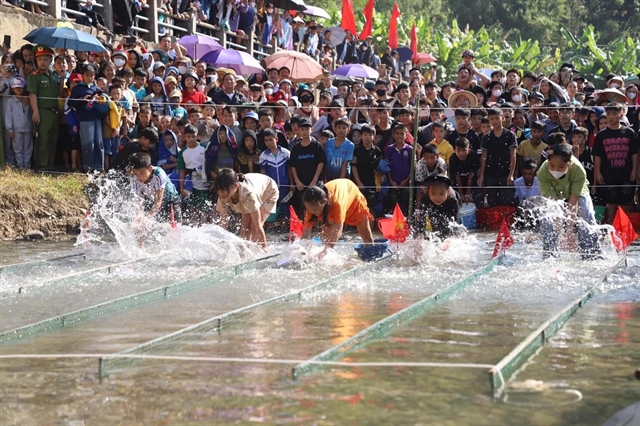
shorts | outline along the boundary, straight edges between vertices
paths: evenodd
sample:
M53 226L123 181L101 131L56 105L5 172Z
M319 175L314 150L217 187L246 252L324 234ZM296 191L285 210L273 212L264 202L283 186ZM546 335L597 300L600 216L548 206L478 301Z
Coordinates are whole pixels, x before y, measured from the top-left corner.
M635 193L637 188L635 184L630 181L624 181L617 183L609 183L610 186L602 186L603 189L601 193L606 204L611 205L628 206L633 205Z

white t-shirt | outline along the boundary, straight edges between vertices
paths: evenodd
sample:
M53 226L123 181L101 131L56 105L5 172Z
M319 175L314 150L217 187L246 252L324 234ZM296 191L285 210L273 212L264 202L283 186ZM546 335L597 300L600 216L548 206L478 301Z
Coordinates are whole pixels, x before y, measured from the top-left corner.
M194 189L201 190L208 190L208 185L204 168L205 158L204 160L205 149L205 145L199 144L194 148L185 147L180 153L186 169L190 169L194 170L191 176Z

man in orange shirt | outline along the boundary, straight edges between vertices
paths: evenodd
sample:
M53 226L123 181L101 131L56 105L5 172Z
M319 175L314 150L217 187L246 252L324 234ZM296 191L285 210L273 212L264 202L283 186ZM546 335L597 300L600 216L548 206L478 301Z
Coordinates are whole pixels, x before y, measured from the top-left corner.
M314 223L319 220L321 224L321 239L328 247L334 247L342 234L344 224L357 227L359 233L365 244L373 244L373 237L369 222L373 217L369 211L366 199L355 184L351 180L340 178L328 182L323 186L313 186L306 189L303 195L303 199L306 209L304 238L308 238Z

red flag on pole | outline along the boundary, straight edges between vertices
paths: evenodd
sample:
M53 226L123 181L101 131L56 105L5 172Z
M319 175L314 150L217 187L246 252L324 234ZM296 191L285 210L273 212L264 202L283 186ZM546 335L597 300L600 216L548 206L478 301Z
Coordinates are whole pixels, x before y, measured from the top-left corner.
M506 249L513 245L514 241L511 235L509 227L505 218L504 217L500 226L492 257L495 258L500 254L504 254L506 251Z
M357 36L357 30L354 13L353 9L352 0L344 0L342 6L342 19L341 28L344 30L349 30L353 36Z
M397 20L401 14L397 3L395 3L392 12L390 21L389 34L388 39L389 37L389 46L393 49L397 49L398 45L398 41Z
M417 63L418 61L418 50L417 31L415 22L414 22L411 29L410 34L411 41L410 42L410 48L412 52L412 63Z
M291 242L293 235L298 239L302 237L304 229L304 225L303 224L298 217L292 205L289 206L290 214L290 226L289 239Z
M396 204L392 217L392 221L394 229L394 236L390 239L395 242L405 242L410 233L410 230L405 217L400 208L398 204Z
M363 12L364 16L366 20L365 24L359 38L361 41L366 40L366 38L372 35L373 17L375 0L368 0Z
M625 251L628 246L638 237L629 218L623 210L618 206L616 215L613 224L615 232L612 232L612 240L614 245L618 251Z

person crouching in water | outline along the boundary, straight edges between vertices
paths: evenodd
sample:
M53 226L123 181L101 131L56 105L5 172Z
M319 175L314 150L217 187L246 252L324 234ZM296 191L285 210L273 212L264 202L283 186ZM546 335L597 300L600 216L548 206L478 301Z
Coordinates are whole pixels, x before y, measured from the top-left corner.
M276 212L276 204L279 197L279 192L276 182L268 176L256 173L237 174L231 169L224 168L218 173L214 182L218 197L216 209L220 216L220 226L225 229L228 227L229 217L229 208L241 214L241 237L247 240L256 242L266 249L267 245L266 236L264 229L264 225L269 215Z
M415 234L419 236L431 233L442 240L454 235L460 227L456 223L461 203L461 200L457 192L452 187L452 181L445 175L437 174L426 177L427 191L427 197L423 198L421 204L416 212Z
M176 222L181 222L181 217L180 198L177 190L162 168L152 166L151 158L149 154L144 152L133 153L129 158L129 161L131 174L129 175L131 190L142 199L144 206L144 211L147 216L160 222L168 222L172 220Z
M303 194L303 200L306 210L303 238L309 238L313 226L319 219L321 226L321 239L327 247L334 247L342 235L344 225L356 226L360 236L365 244L373 244L373 237L369 222L373 217L368 208L367 200L356 185L349 179L339 178L322 185L308 187Z
M591 260L599 257L600 249L597 232L589 227L596 224L594 210L590 194L585 170L578 159L572 155L572 147L564 142L552 146L547 152L547 159L541 166L537 173L540 188L540 192L543 197L555 200L565 200L568 204L568 217L552 218L548 216L541 218L540 229L544 248L543 259L557 255L559 234L569 231L569 240L572 240L573 230L577 228L578 240L578 248L583 260Z

